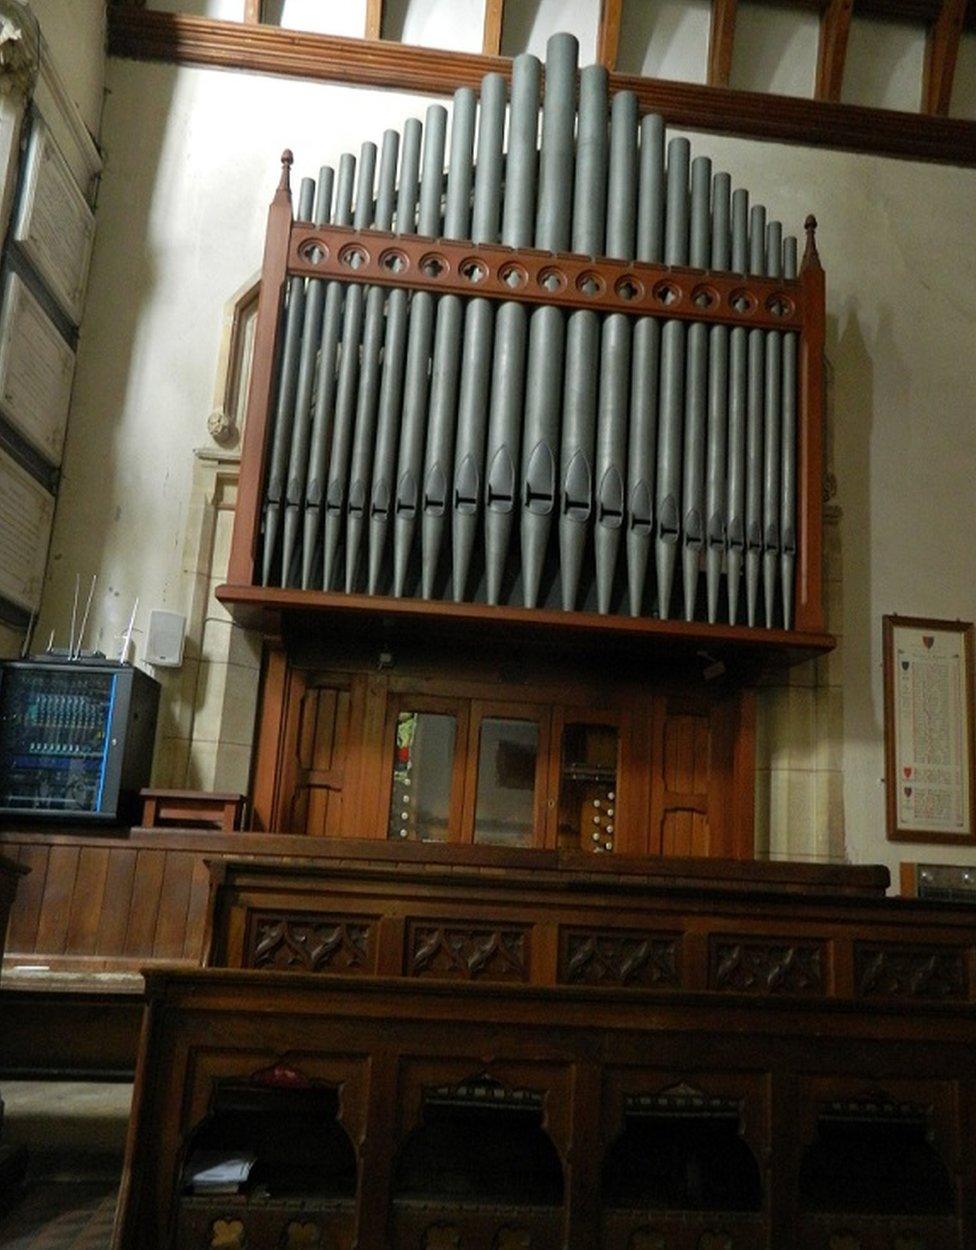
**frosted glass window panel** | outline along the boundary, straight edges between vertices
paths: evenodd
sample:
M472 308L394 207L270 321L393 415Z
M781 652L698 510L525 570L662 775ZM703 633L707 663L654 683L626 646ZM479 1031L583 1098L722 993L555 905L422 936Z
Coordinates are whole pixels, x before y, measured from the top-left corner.
M450 835L450 816L457 724L455 716L438 713L402 711L398 714L395 729L393 772L388 837L401 840L447 841Z
M964 32L960 43L950 105L950 116L976 121L976 32Z
M365 34L366 10L366 0L264 0L262 7L262 21L266 24L302 31L360 38Z
M711 9L710 0L624 0L622 15L617 70L622 73L704 84L707 70L707 51Z
M845 64L842 97L844 103L900 110L917 113L920 104L925 42L924 26L898 22L860 19L852 18Z
M482 49L484 21L484 0L385 0L383 19L383 37L406 44L480 53Z
M574 34L579 41L581 66L595 62L600 7L599 0L516 0L505 5L501 44L501 55L514 56L527 51L544 60L548 38L554 33L564 31Z
M476 843L509 846L530 846L533 840L535 787L539 741L539 725L534 721L494 718L486 718L481 722L474 838Z
M242 21L244 13L244 0L151 0L147 7L157 11L186 14L220 20Z
M814 90L819 34L819 19L817 13L791 8L746 3L737 8L730 86L737 89L811 98Z

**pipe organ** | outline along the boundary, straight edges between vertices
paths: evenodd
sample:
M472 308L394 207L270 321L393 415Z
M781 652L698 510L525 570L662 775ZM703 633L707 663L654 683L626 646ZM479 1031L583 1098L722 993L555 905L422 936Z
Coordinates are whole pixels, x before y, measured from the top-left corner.
M815 634L822 630L819 557L824 286L810 217L801 259L798 241L682 136L667 138L661 116L639 117L635 95L624 90L609 99L607 70L596 64L578 71L576 39L559 33L548 44L545 68L530 54L515 58L509 92L502 74L456 92L451 116L437 103L404 126L300 184L296 220L292 221L288 152L270 216L231 583L271 589L652 619Z

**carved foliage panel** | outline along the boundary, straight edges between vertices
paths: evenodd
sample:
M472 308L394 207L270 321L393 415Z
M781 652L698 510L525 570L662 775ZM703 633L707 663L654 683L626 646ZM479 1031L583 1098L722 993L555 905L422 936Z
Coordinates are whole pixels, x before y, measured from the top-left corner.
M529 976L530 932L527 926L487 923L472 924L457 920L439 922L414 920L409 923L406 951L406 973L412 977L510 982L526 982Z
M375 972L376 917L306 915L286 913L256 913L249 917L244 967L257 969L359 975Z
M854 952L856 993L861 996L918 999L965 1000L969 995L969 980L966 951L963 947L939 946L909 946L886 943L856 943Z
M678 988L681 982L680 969L681 935L673 933L633 930L562 929L560 933L559 979L562 983L613 986L635 986L647 988Z
M814 940L712 936L709 945L709 988L717 991L763 995L822 996L827 992L826 979L827 955L824 942Z

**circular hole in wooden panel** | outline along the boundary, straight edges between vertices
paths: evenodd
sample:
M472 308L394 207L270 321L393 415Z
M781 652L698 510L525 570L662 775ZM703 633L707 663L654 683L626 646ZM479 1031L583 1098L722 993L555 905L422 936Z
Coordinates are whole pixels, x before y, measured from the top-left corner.
M656 284L652 290L652 297L663 306L669 306L679 302L682 296L682 289L674 283L669 281L661 281Z
M742 314L747 314L753 312L757 305L757 301L755 295L750 291L744 288L738 288L731 293L729 297L729 304L735 312Z
M459 263L458 270L462 277L473 284L481 283L488 277L488 268L484 261L476 257L466 257Z
M354 270L358 270L367 264L370 258L366 249L358 243L350 243L343 246L339 253L338 258L341 265Z
M537 280L539 285L550 293L556 293L564 289L567 281L564 272L553 266L547 266L539 272Z
M402 273L409 267L409 259L406 253L396 248L388 248L382 252L379 258L379 264L386 271L392 273Z
M298 254L304 261L314 264L321 264L328 256L328 248L322 243L313 239L306 239L300 245L298 249Z
M527 284L528 274L524 267L515 262L507 262L499 270L499 279L512 289L522 288Z
M766 308L773 315L779 317L787 317L792 315L795 307L792 300L782 292L775 292L766 299Z
M715 308L719 302L719 297L715 289L709 286L703 284L696 287L692 293L692 301L697 307L705 309Z
M444 276L449 270L449 264L445 257L436 253L428 253L422 257L419 263L421 271L430 279L438 279Z
M595 297L601 295L605 289L605 283L600 275L592 271L585 271L576 278L576 288L582 294L589 297Z
M625 274L616 281L614 288L616 295L625 301L632 302L640 299L644 293L643 285L632 274Z

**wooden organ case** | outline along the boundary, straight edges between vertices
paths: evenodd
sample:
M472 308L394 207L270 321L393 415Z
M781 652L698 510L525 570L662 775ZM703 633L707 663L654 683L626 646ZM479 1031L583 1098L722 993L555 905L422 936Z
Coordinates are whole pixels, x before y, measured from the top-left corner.
M763 672L829 651L821 597L824 279L809 218L803 250L739 190L621 91L610 101L602 67L577 68L575 40L554 35L544 69L530 56L455 97L451 129L440 105L373 146L304 182L293 219L288 152L268 223L240 487L224 604L268 635L252 791L253 829L308 837L310 858L214 864L209 969L147 973L149 994L115 1249L551 1250L964 1250L976 1230L974 942L969 918L950 908L884 898L887 870L753 861L754 685ZM253 1169L223 1189L196 1182L215 1154Z

